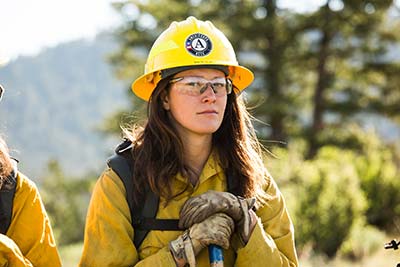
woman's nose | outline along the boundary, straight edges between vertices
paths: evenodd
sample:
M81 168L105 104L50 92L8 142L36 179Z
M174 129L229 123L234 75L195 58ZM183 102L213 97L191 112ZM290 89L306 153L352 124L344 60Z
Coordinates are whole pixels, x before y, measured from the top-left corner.
M203 100L204 102L213 101L213 103L216 99L216 95L213 88L212 87L211 83L208 83L206 86L206 88L202 95L203 96Z

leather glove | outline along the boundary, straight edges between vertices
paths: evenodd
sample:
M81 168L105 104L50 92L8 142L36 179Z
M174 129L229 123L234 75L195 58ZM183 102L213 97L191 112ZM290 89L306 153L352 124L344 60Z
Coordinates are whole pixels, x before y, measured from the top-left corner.
M218 245L228 250L231 235L234 230L234 221L227 215L223 213L216 213L199 223L194 224L175 240L171 241L169 245L170 250L178 266L184 266L187 262L190 267L195 266L195 256L204 248L211 244Z
M188 199L183 206L180 212L180 216L179 227L186 228L194 224L202 221L213 214L222 212L228 215L235 220L237 227L237 231L245 244L249 238L252 231L251 227L253 224L252 218L255 217L249 213L255 203L255 198L250 198L246 199L234 195L228 192L220 192L211 190L198 196Z

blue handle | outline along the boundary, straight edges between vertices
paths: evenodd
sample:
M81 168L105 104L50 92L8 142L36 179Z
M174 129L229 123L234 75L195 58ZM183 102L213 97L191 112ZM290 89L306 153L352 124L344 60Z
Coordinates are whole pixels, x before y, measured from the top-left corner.
M210 267L223 267L223 251L221 247L216 245L209 245L208 248L209 255Z

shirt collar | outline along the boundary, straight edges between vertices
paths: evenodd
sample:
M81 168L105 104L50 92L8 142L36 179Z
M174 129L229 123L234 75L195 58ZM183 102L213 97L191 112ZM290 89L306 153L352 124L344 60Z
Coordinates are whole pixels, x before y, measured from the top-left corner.
M214 148L210 154L208 158L200 175L198 184L200 184L216 175L218 175L218 178L223 179L224 179L224 175L219 175L217 174L223 173L223 170L220 164L217 151ZM176 176L177 181L178 180L186 183L186 178L185 180L179 172Z
M220 173L224 171L223 170L221 166L218 157L218 152L217 154L216 150L213 150L208 158L204 167L200 175L199 182L199 184Z

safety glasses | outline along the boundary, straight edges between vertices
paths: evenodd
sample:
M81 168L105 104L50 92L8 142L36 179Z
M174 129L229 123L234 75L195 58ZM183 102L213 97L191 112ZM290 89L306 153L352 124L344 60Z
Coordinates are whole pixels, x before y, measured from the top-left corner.
M209 86L213 90L214 94L218 97L226 96L232 92L232 84L231 80L224 77L216 78L212 80L208 80L200 77L190 76L183 77L178 77L174 78L169 81L170 84L175 84L178 91L182 94L192 96L199 96L204 93Z

